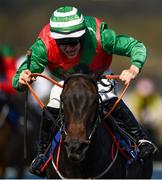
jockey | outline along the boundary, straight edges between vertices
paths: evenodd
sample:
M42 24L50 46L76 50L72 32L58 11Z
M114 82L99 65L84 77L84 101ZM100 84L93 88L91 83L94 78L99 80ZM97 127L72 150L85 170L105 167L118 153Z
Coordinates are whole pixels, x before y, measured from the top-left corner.
M120 75L120 79L126 84L128 83L138 75L144 65L146 57L146 48L141 42L131 37L124 35L118 35L111 29L109 29L107 24L99 19L91 16L83 16L76 7L64 6L55 10L52 15L48 24L44 26L35 42L31 47L32 52L30 70L27 67L27 59L22 63L13 79L13 87L19 91L23 91L26 87L25 81L32 82L36 79L31 77L31 73L42 73L47 65L51 73L59 80L63 80L63 75L67 73L73 73L77 71L77 67L84 64L92 72L102 74L109 69L112 59L113 54L129 57L131 64L129 69L124 69ZM139 158L146 158L155 151L154 147L152 143L144 132L141 126L140 126L131 112L122 100L115 109L112 114L118 123L127 130L127 131L136 141L139 146L140 151ZM38 155L33 161L30 168L31 172L39 176L44 176L40 170L47 158L45 157L44 153L50 141L49 138L49 133L52 122L46 116L43 111L43 122L41 127L39 149ZM61 88L54 86L51 92L49 103L47 105L47 110L54 114L54 117L57 118L59 111L59 97L61 93ZM103 100L105 105L109 104L113 105L117 97L114 94L110 96L104 96Z

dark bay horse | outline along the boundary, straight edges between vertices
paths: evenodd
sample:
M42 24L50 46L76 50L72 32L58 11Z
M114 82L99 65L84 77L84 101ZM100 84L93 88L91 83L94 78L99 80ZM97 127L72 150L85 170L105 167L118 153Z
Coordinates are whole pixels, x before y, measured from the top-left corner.
M126 168L127 160L119 151L111 136L106 129L104 121L100 117L99 108L100 100L98 92L97 84L95 80L89 76L81 74L76 74L71 76L65 80L63 90L61 96L62 108L63 112L63 116L60 117L62 126L61 134L62 134L59 146L54 150L52 160L47 167L47 178L54 178L94 178L98 179L99 178L107 179L120 178L120 179L127 178L151 178L152 170L152 158L147 164L147 168L137 161L128 168ZM143 173L143 169L145 169L145 173Z

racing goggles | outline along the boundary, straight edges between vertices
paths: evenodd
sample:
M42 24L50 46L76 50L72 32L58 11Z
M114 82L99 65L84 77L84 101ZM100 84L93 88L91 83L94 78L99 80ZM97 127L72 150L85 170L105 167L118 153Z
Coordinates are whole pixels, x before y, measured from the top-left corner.
M65 38L63 39L56 39L57 44L60 45L64 45L75 46L79 43L81 42L81 38Z

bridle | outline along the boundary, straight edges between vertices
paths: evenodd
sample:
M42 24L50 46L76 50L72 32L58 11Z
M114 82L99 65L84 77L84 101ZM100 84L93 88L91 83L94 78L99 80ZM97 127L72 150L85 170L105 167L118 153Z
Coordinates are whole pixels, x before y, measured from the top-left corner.
M95 86L97 89L98 87L96 85L96 81L94 80L86 74L77 73L68 77L64 82L64 85L62 85L59 83L54 79L46 75L45 75L38 73L32 73L31 76L34 77L41 77L46 79L51 82L51 83L60 87L63 88L70 79L77 77L85 77L85 78L90 80ZM47 115L50 116L51 119L53 119L49 112L47 111L45 106L43 102L41 100L37 95L36 93L29 83L26 80L26 85L27 85L31 93L38 103L41 109L45 111L46 111ZM105 114L104 119L108 118L119 102L123 97L125 93L129 86L129 83L125 85L125 87L121 93L118 97L116 101L110 110ZM64 121L62 108L60 108L60 111L58 120L54 126L54 127L57 126L61 128L66 135L66 132L64 128L62 127L64 127L63 123ZM105 75L104 78L111 79L119 79L119 75ZM98 120L95 124L93 129L90 135L89 134L89 138L91 138L97 124L97 123L100 119L101 118L97 118ZM60 120L61 122L61 127L59 124ZM100 97L99 99L102 101ZM62 106L61 104L60 102L60 106Z
M64 137L68 134L65 128L66 123L65 120L63 109L63 102L61 98L60 100L60 108L59 115L58 119L59 119L60 125L58 123L58 121L56 122L57 126L59 126L61 131L61 133L63 136ZM90 132L88 136L87 142L91 143L90 142L91 138L94 133L98 123L101 122L101 116L99 114L99 109L94 119L93 125Z
M105 116L105 118L109 117L109 116L111 113L115 108L121 99L122 99L130 84L131 83L129 83L125 85L125 87L117 99L113 106L110 110ZM29 83L30 82L25 81L27 86L29 89L31 93L38 103L41 109L45 109L45 105L44 104L39 97L38 97L36 93ZM38 73L32 73L31 76L34 77L38 77L36 76L44 78L51 82L51 83L60 87L63 88L63 87L64 86L59 83L54 79L49 77L49 76ZM119 75L105 75L104 77L108 79L119 79ZM89 77L85 75L87 79ZM79 73L78 75L80 75Z
M81 77L81 76L91 80L95 86L97 88L98 88L95 81L87 75L83 74L75 74L75 75L70 77L66 79L63 86L60 84L55 80L45 75L37 73L34 73L30 76L35 77L39 76L44 78L48 80L53 84L63 88L69 80L75 77ZM105 119L110 116L110 115L117 105L124 95L126 91L129 86L129 82L125 87L124 89L112 107L105 115L104 118ZM36 93L28 82L26 80L26 85L27 85L31 93L34 97L38 103L41 108L41 109L46 110L46 108L42 101L41 100L37 95ZM58 126L62 129L65 135L66 135L66 132L64 126L64 120L62 108L60 108L60 113L59 113L61 125L59 126L59 119L56 123L55 126ZM98 123L100 119L99 116L98 117L95 123L89 136L89 139L91 139L91 138L94 133ZM105 75L104 77L108 79L119 79L119 75ZM60 173L58 169L55 165L52 158L52 163L56 171L60 178L65 179ZM113 165L114 161L113 162L105 171L107 172L111 167ZM62 106L62 102L60 102L60 106Z
M93 84L96 89L97 93L98 92L98 88L97 83L93 78L86 74L78 73L71 75L67 78L66 78L64 82L63 89L64 89L68 82L71 80L79 77L84 78L88 80ZM92 125L91 130L88 136L87 142L90 142L90 140L95 131L96 128L98 123L100 122L101 118L99 114L99 110L96 113L95 118L94 116L93 126ZM61 93L60 100L60 115L59 115L61 122L63 122L64 125L65 123L65 119L63 117L63 98ZM98 103L100 99L101 102L101 98L99 94L98 93L97 98L96 96ZM67 133L64 127L63 130L63 131L66 136L67 134ZM96 108L98 109L100 108Z

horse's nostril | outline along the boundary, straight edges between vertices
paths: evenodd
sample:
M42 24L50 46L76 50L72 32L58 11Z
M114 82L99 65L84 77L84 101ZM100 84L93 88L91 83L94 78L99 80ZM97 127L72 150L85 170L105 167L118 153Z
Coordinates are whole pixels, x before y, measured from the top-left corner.
M88 141L84 141L86 142L82 142L80 145L80 149L82 150L82 153L86 153L86 152L88 149L90 142Z
M65 141L64 144L65 147L71 149L72 150L76 150L81 149L89 145L90 141L68 141L70 142Z
M64 142L64 144L65 148L72 152L74 152L78 150L80 148L81 144L80 142L76 141L70 141L68 142Z
M74 160L80 161L81 160L85 157L85 154L89 146L89 141L84 141L80 142L76 141L71 141L69 142L65 141L64 144L65 149L67 153L68 158L70 158Z
M84 142L80 142L80 148L83 149L87 147L89 147L90 141L82 141Z

